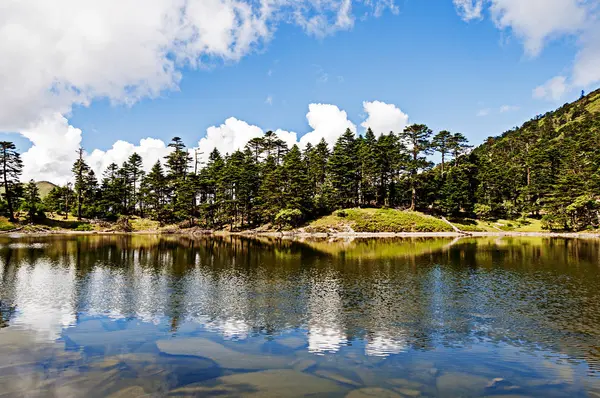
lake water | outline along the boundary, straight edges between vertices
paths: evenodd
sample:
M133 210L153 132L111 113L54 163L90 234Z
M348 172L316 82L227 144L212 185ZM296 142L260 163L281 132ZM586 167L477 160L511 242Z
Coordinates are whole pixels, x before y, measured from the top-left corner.
M497 396L600 397L600 241L537 238L423 239L308 241L226 238L191 238L170 236L73 236L0 238L0 397L49 397L228 396L275 397L300 396L323 397L444 397Z

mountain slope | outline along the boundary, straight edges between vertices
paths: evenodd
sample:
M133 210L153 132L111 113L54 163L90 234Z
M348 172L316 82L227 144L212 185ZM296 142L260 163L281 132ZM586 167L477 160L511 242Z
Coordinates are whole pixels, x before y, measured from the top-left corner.
M474 150L471 157L477 168L478 188L476 194L476 202L495 216L517 217L521 214L543 215L546 227L552 229L578 229L584 226L599 226L595 213L600 193L600 90L596 90L574 102L566 104L554 111L537 116L520 127L509 131L498 137L491 137L485 143Z

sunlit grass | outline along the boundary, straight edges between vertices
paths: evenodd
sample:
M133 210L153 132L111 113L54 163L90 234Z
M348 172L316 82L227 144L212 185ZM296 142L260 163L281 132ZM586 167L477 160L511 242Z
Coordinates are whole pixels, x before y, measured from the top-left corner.
M330 215L321 218L309 224L306 228L307 232L328 232L332 231L341 232L391 232L395 233L404 232L453 232L452 228L442 221L433 217L417 212L403 211L392 209L367 209L356 208L337 211Z

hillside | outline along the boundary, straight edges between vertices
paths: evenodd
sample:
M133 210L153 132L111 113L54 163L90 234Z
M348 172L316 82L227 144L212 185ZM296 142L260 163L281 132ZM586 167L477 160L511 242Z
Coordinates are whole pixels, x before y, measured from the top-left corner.
M475 178L477 186L475 193L476 211L480 217L504 217L512 219L524 214L543 217L543 226L548 229L569 229L598 228L599 222L596 213L600 207L600 89L574 102L567 104L556 110L536 117L519 127L509 131L498 137L492 137L472 152L470 159L476 170Z
M410 232L453 232L453 230L449 225L438 219L418 212L403 211L391 209L353 208L354 209L339 210L330 215L317 219L304 228L305 232L313 233L360 232L372 233L385 232L395 233Z
M46 197L53 188L57 187L57 185L51 182L45 181L38 181L40 182L36 182L36 184L39 190L40 196L43 200ZM4 187L0 186L0 195L4 193Z
M40 182L36 182L36 184L38 188L40 193L40 197L43 199L48 195L53 188L57 187L57 185L47 181L38 181Z

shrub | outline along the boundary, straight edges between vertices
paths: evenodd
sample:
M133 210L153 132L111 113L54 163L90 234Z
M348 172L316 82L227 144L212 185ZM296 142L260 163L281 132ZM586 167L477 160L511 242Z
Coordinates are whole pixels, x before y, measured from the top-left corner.
M286 209L278 212L275 218L275 222L278 226L283 228L288 227L294 228L300 225L303 219L303 214L301 210L297 209Z
M125 216L120 216L116 223L115 224L114 229L115 231L126 232L130 232L133 230L130 223L129 218Z
M87 223L84 223L80 224L73 230L78 231L93 231L94 229L92 225Z
M479 204L475 204L474 211L478 218L482 220L488 220L492 218L492 210L491 206L477 203Z
M342 218L346 218L348 215L347 211L343 210L338 210L335 212L335 216Z

